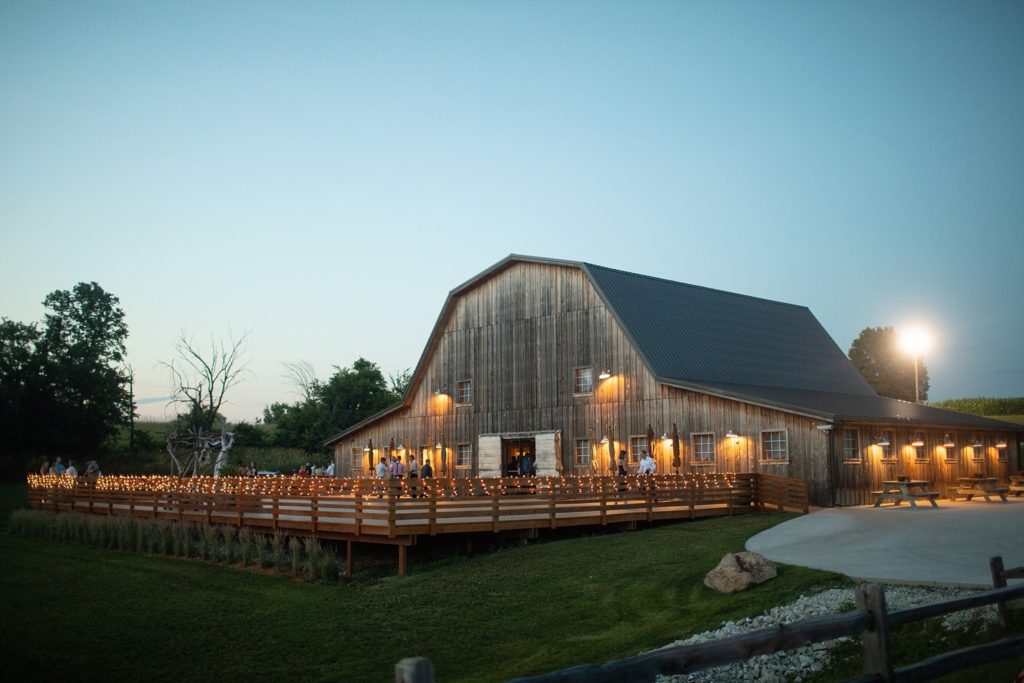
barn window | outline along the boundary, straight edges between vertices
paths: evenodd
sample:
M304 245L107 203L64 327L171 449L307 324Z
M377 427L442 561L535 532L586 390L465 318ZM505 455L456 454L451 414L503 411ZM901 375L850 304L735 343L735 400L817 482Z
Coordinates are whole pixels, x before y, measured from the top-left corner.
M591 447L589 439L577 439L575 442L575 464L578 466L584 466L589 467L591 464Z
M859 462L861 457L858 439L858 432L855 430L843 430L843 461Z
M456 400L457 404L472 404L473 400L473 392L472 381L468 379L464 380L461 380L456 383Z
M785 430L767 430L762 432L761 436L762 456L762 461L779 462L788 462L788 451L787 434Z
M471 468L473 456L471 444L458 444L456 454L456 467L461 468Z
M693 433L691 436L693 447L693 464L716 464L716 441L714 432L708 433Z
M646 436L642 435L638 435L629 437L629 462L634 463L639 462L641 454L647 450L648 446Z
M593 371L592 367L580 367L574 369L574 394L588 394L593 392Z
M913 440L913 445L915 453L915 462L930 462L930 457L926 437L923 433L915 433Z
M362 469L364 461L364 452L362 448L358 447L351 448L350 465L352 470Z
M881 456L880 461L886 463L895 463L896 459L895 454L897 451L894 447L896 435L894 431L890 430L883 430L880 435L880 439L877 445L881 452Z

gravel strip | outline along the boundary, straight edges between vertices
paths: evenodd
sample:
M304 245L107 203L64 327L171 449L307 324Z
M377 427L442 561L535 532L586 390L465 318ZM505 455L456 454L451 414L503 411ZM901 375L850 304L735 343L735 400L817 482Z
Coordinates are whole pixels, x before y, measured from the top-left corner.
M658 676L658 683L696 683L749 680L761 683L801 682L804 678L817 673L827 667L831 659L831 649L849 638L842 638L792 650L754 657L744 662L675 676ZM724 623L717 630L701 633L666 646L700 643L816 616L832 614L852 608L854 604L853 589L830 589L808 596L802 596L792 603L774 608L762 615ZM967 589L909 586L885 586L886 607L892 612L926 604L944 601L978 592ZM942 626L950 631L964 628L975 619L994 623L997 619L995 606L991 605L945 615Z

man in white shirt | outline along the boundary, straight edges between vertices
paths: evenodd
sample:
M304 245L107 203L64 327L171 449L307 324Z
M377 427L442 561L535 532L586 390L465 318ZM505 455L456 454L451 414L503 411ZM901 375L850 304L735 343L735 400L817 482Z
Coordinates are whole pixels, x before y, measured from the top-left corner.
M330 462L325 471L325 475L331 477L335 476L335 462Z
M656 471L656 464L652 456L645 451L639 463L638 474L642 475L649 474L654 474Z

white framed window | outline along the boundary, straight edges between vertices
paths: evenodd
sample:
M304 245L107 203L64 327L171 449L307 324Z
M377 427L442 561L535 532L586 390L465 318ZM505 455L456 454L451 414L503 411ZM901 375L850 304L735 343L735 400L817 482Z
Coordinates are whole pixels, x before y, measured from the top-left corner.
M586 394L593 393L593 367L578 367L574 369L574 394Z
M915 433L914 435L912 444L915 452L915 462L930 462L930 453L927 441L927 436L922 433Z
M429 460L432 453L432 449L427 445L422 445L418 448L420 455L419 463L421 467L425 463Z
M456 447L456 467L459 468L468 469L472 467L473 461L473 457L472 444L458 444Z
M895 456L896 450L893 445L895 441L895 431L891 430L884 430L882 433L882 443L878 445L881 450L881 461L887 463L892 463L896 461L896 457Z
M761 432L761 441L762 461L767 462L788 462L788 442L786 430L766 430Z
M472 381L468 379L456 381L456 403L461 405L472 404L473 400L473 390Z
M592 456L591 445L589 439L576 439L574 449L574 459L575 465L587 467L591 466Z
M693 457L692 464L703 465L710 465L716 463L716 438L714 432L704 432L700 433L692 433L691 437Z
M355 470L362 469L366 463L365 453L361 447L352 447L350 455L350 469Z
M843 460L847 462L861 462L861 457L858 434L857 430L847 429L842 431L842 448Z
M1000 462L1007 462L1008 460L1009 440L1001 437L998 437L995 442L995 446L997 450L997 460Z
M638 463L643 453L648 450L647 439L645 435L629 436L629 453L628 457L630 463Z
M986 449L983 443L980 440L972 441L972 459L975 461L984 461L986 458Z
M944 460L946 463L953 464L958 464L961 460L961 454L955 440L950 437L943 440Z

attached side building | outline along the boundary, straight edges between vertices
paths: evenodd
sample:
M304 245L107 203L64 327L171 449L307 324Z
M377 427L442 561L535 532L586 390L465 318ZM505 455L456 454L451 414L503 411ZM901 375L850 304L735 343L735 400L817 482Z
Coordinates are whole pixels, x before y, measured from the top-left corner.
M450 292L401 403L330 438L341 475L373 476L372 464L388 453L430 461L437 476L497 476L506 473L519 454L530 453L540 474L609 474L616 454L624 449L633 467L644 449L653 452L659 472L756 471L807 479L812 503L822 505L866 504L870 491L898 474L929 480L939 491L974 473L1004 477L1016 468L1020 426L877 396L807 308L620 271L584 263L511 255Z

